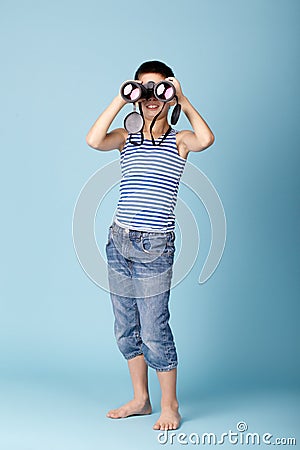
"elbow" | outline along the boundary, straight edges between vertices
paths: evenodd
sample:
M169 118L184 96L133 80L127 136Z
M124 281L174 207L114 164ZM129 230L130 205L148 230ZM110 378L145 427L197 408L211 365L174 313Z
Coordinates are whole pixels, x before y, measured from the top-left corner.
M88 146L94 149L98 149L98 145L93 141L89 135L89 133L86 137L86 142Z
M92 142L90 137L89 134L87 134L85 139L88 146L92 147Z
M211 146L214 142L215 141L215 137L213 133L212 132L208 141L208 146Z
M210 134L206 140L202 143L202 150L204 150L213 145L214 141L215 141L215 137L213 133L210 133Z
M89 139L86 137L86 144L90 147L91 147Z

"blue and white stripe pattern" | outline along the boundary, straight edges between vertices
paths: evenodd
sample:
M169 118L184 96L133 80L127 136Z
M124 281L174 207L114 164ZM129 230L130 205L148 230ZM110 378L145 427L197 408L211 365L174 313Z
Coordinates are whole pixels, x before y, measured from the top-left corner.
M175 229L175 219L174 210L176 203L180 179L185 166L186 160L178 154L176 143L176 130L172 129L160 145L153 145L152 141L145 139L142 145L135 145L130 143L128 137L120 156L120 161L122 176L120 187L120 196L115 216L115 220L119 225L133 229L152 232L167 232ZM140 134L132 135L132 141L139 143L141 138Z

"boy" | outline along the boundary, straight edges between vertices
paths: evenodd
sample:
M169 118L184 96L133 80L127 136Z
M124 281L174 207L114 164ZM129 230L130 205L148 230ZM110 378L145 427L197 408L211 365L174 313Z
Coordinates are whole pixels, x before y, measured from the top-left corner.
M115 333L118 346L128 363L134 394L133 400L118 408L108 412L107 416L111 418L122 418L134 415L150 414L152 412L148 389L148 365L156 370L161 389L161 415L152 428L156 430L173 430L179 427L181 420L176 392L177 362L177 354L171 329L169 325L169 311L168 306L175 248L174 243L175 217L173 213L176 202L179 182L189 152L200 152L213 144L214 136L207 124L184 95L179 82L170 68L160 61L147 61L139 67L134 77L136 81L145 85L149 82L159 83L164 80L170 81L176 89L177 100L190 123L193 130L176 131L168 124L168 111L174 100L167 103L160 101L153 93L137 101L144 121L141 133L129 134L123 127L108 132L111 124L126 102L120 94L115 97L111 103L99 117L89 131L86 138L87 144L92 148L104 151L116 149L120 151L122 175L120 190L120 198L113 223L110 227L106 247L111 298L115 319Z

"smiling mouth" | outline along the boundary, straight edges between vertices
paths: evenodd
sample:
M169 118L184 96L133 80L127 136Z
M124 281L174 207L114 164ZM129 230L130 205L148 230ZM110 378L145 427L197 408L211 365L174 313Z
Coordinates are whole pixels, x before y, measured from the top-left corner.
M150 104L146 105L146 108L151 110L155 110L159 108L159 105L157 104Z

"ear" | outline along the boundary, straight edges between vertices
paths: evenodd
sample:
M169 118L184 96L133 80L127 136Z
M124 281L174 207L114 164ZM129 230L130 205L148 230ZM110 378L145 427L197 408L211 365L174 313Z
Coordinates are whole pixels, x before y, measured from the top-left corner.
M176 99L175 98L169 102L166 103L170 106L172 106L176 105Z

